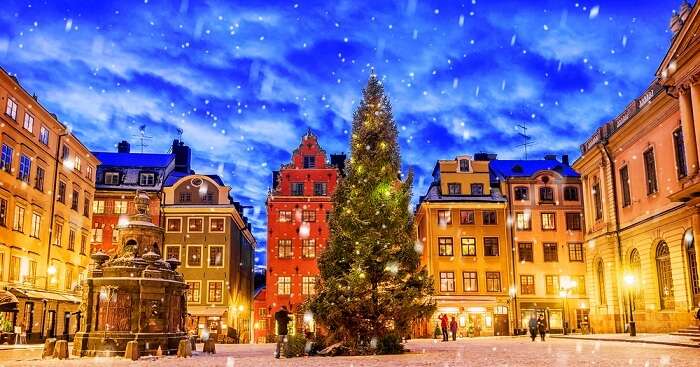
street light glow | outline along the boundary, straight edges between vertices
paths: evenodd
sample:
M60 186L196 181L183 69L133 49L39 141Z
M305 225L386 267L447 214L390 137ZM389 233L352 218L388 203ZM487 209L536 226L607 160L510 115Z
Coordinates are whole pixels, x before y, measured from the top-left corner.
M625 283L629 286L631 286L635 284L636 280L635 276L632 274L626 274L625 276L624 274L624 279Z

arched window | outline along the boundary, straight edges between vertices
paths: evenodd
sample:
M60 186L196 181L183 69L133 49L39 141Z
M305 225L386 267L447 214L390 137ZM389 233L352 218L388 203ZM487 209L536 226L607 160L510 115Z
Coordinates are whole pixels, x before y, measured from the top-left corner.
M674 309L674 300L673 283L669 248L665 242L661 242L657 247L656 252L656 262L660 301L660 305L661 309Z
M602 259L599 259L596 266L597 279L598 289L598 302L601 306L607 304L606 294L605 289L605 285L604 264Z
M636 284L634 284L634 288L632 289L633 303L636 309L644 309L643 289L641 279L642 281L641 262L639 254L638 249L633 249L630 254L630 271L634 276L636 280Z
M692 229L689 229L685 232L683 240L687 255L688 268L689 272L691 289L692 295L695 297L700 296L700 284L698 274L696 255L695 247L694 242L694 237Z

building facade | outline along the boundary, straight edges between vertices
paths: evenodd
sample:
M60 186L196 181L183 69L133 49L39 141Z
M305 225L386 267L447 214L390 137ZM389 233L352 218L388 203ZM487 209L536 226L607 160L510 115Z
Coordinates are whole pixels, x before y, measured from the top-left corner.
M674 15L671 24L674 35L670 48L657 72L655 81L616 118L600 127L581 147L582 155L573 165L582 175L585 207L585 239L587 243L587 277L590 281L591 325L596 332L623 332L634 318L637 332L668 332L689 326L700 297L698 278L697 242L694 238L700 233L700 215L697 206L700 195L700 177L698 173L698 138L700 134L700 87L697 70L700 66L700 48L694 40L700 26L697 6L691 8L686 2L678 15Z
M211 335L216 334L219 341L228 336L230 341L245 343L250 341L253 334L253 257L256 244L241 205L231 199L230 190L217 175L171 174L164 184L162 209L165 238L162 251L165 258L176 258L182 262L180 269L189 287L187 299L189 316L187 322L187 329L201 336L207 333Z
M551 332L562 332L565 324L571 332L587 327L589 310L585 275L586 269L583 235L583 207L581 183L579 174L569 167L568 156L564 156L561 163L554 156L550 155L541 160L494 160L489 163L494 182L508 198L508 227L513 257L511 294L514 298L515 324L518 329L527 329L529 319L543 314Z
M76 288L89 263L89 237L92 202L95 192L94 180L95 168L99 162L70 130L23 88L16 79L0 68L0 104L4 110L0 117L0 291L5 303L0 309L2 316L27 331L29 341L38 341L48 337L70 339L75 332L80 318Z
M452 160L438 160L433 173L433 180L426 195L420 198L415 218L417 237L422 248L422 261L435 281L435 298L438 308L434 315L418 334L432 334L441 313L457 319L459 327L458 335L510 335L512 317L511 302L509 293L510 271L509 241L506 227L507 219L507 203L498 186L492 189L488 161L494 157L478 153L473 159L469 156L460 156Z
M335 188L345 160L345 155L332 155L329 160L324 150L320 147L316 136L309 131L303 138L298 148L293 152L291 162L282 166L280 170L273 173L273 185L267 200L268 226L267 251L266 310L261 309L256 312L257 322L265 328L264 335L275 334L275 322L272 315L284 305L291 311L293 320L289 326L292 333L314 330L313 321L308 318L304 321L300 306L308 296L315 294L315 287L319 272L316 260L327 244L329 233L328 218L332 207L331 196Z

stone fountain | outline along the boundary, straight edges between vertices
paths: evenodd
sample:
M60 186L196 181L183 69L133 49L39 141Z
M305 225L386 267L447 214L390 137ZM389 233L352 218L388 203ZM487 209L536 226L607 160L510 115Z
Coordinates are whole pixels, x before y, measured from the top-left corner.
M72 354L78 356L122 356L129 341L136 341L141 354L155 354L159 347L164 354L175 354L180 340L186 338L185 326L186 304L186 284L181 273L175 271L180 263L177 259L162 260L160 255L163 241L163 229L152 223L148 211L150 201L147 194L139 192L134 199L136 214L129 217L128 222L120 223L118 249L113 258L100 251L91 256L94 262L82 284L81 323L79 332L75 335Z

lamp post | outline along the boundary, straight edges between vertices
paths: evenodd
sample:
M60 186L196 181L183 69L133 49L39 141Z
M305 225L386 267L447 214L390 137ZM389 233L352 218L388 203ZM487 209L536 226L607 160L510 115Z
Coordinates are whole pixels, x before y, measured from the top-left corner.
M563 320L562 318L563 326L563 334L568 336L568 330L567 332L568 327L566 319L567 303L568 297L570 293L571 289L575 288L577 284L576 281L570 280L567 276L567 278L562 279L560 295L563 299Z
M627 285L628 296L629 302L629 309L630 317L629 328L630 336L636 336L636 324L634 320L632 292L632 288L636 282L636 277L632 274L626 274L624 277L625 284Z

